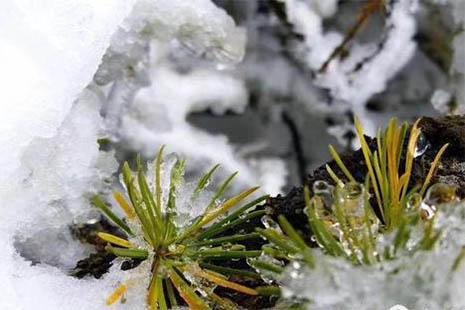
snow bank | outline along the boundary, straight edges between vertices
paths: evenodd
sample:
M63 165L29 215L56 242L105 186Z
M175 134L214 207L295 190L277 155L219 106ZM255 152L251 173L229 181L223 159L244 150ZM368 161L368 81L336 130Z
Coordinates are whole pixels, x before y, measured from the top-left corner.
M62 1L56 2L19 0L3 2L0 12L0 62L2 69L0 77L0 99L2 110L0 114L0 166L2 172L0 178L0 236L0 250L2 263L0 269L0 289L3 293L0 302L0 309L36 309L81 308L76 301L81 298L73 290L83 293L90 289L78 291L84 284L69 277L54 267L31 267L15 250L13 243L16 232L23 230L36 242L45 243L47 235L33 234L41 229L57 229L63 216L54 212L63 212L48 204L54 201L58 204L65 203L59 199L73 191L77 195L88 177L95 161L95 152L81 152L90 146L80 140L90 138L87 133L93 129L92 116L88 115L88 123L79 123L62 139L52 143L49 139L57 134L57 129L65 118L77 96L88 83L95 72L117 26L129 12L134 1ZM58 256L61 250L53 249L53 242L43 249L44 258L53 260L51 252ZM37 144L43 138L44 146L37 148L30 144L34 138ZM70 147L66 155L76 154L68 158L60 152L64 146ZM74 158L80 157L75 166L69 167ZM36 217L33 227L25 225ZM78 178L77 188L72 188L73 181ZM27 164L20 168L21 159ZM22 155L28 147L29 155ZM63 260L70 260L65 252ZM45 177L44 183L39 179ZM66 174L74 171L74 175Z
M99 1L85 0L77 2L69 0L57 1L44 1L19 0L5 2L0 12L0 62L2 69L0 80L1 90L0 94L2 111L0 115L0 142L1 148L0 165L2 172L0 179L0 192L5 190L5 184L19 164L19 157L22 151L34 137L51 137L66 115L73 101L88 83L99 65L102 56L108 46L112 34L132 7L134 0L107 0Z

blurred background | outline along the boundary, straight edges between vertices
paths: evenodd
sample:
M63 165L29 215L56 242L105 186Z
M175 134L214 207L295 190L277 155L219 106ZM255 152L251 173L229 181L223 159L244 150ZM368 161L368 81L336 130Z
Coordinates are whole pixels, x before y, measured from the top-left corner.
M255 1L215 0L215 4L224 9L239 26L246 29L247 39L243 61L234 66L201 61L203 55L185 44L177 45L167 53L164 62L172 70L183 77L196 79L196 72L202 71L207 75L219 75L211 79L230 77L241 84L223 83L223 92L201 100L246 100L223 105L224 109L211 109L219 103L207 102L205 108L192 109L186 116L188 124L214 135L223 134L233 146L235 155L247 161L274 157L284 163L286 171L282 189L286 191L290 186L301 183L306 174L329 159L327 145L332 144L342 151L356 148L352 123L354 114L359 116L371 134L393 116L409 122L421 116L431 116L448 113L461 113L456 105L464 101L455 97L454 60L465 48L453 42L462 29L453 14L460 12L459 2L433 1L387 1L385 7L372 11L351 39L332 60L324 72L319 71L322 61L329 59L329 53L337 48L338 44L357 24L371 1L298 1L294 4L280 1ZM204 80L204 87L216 87L211 83ZM262 169L273 169L272 163Z

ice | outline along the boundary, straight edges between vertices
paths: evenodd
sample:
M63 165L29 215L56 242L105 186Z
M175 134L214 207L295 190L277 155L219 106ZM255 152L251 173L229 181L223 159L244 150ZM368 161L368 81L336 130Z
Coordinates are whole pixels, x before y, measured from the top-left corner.
M354 266L351 262L322 255L318 252L315 269L294 270L293 266L289 266L281 282L285 284L284 295L289 298L294 297L308 298L311 302L308 309L388 309L396 304L401 304L410 309L444 309L448 308L459 309L465 307L465 299L461 293L465 284L465 267L462 263L454 272L453 267L465 243L465 233L464 229L465 217L465 204L441 205L438 222L438 227L444 229L444 237L437 247L430 252L418 252L414 254L404 253L395 259L371 266Z

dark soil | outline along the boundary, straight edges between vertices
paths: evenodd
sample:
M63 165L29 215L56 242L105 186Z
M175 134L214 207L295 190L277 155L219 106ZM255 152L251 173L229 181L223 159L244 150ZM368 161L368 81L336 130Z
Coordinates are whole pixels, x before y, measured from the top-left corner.
M74 237L84 243L94 245L96 253L93 253L88 257L77 262L76 266L71 273L74 276L78 278L82 278L89 275L99 279L104 274L105 274L112 265L112 261L117 257L109 253L105 249L106 243L97 236L97 233L101 231L109 232L119 236L123 236L119 229L111 224L103 217L98 221L94 223L77 224L70 227L71 232Z

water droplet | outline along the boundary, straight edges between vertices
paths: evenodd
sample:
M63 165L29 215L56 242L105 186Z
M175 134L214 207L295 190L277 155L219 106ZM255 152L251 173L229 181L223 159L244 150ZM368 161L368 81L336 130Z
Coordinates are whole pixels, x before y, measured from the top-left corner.
M416 158L423 155L430 146L430 145L424 134L420 133L420 134L417 141L414 152L414 158Z
M272 229L278 231L278 232L282 232L278 224L268 215L264 215L261 219L262 224L268 229Z

